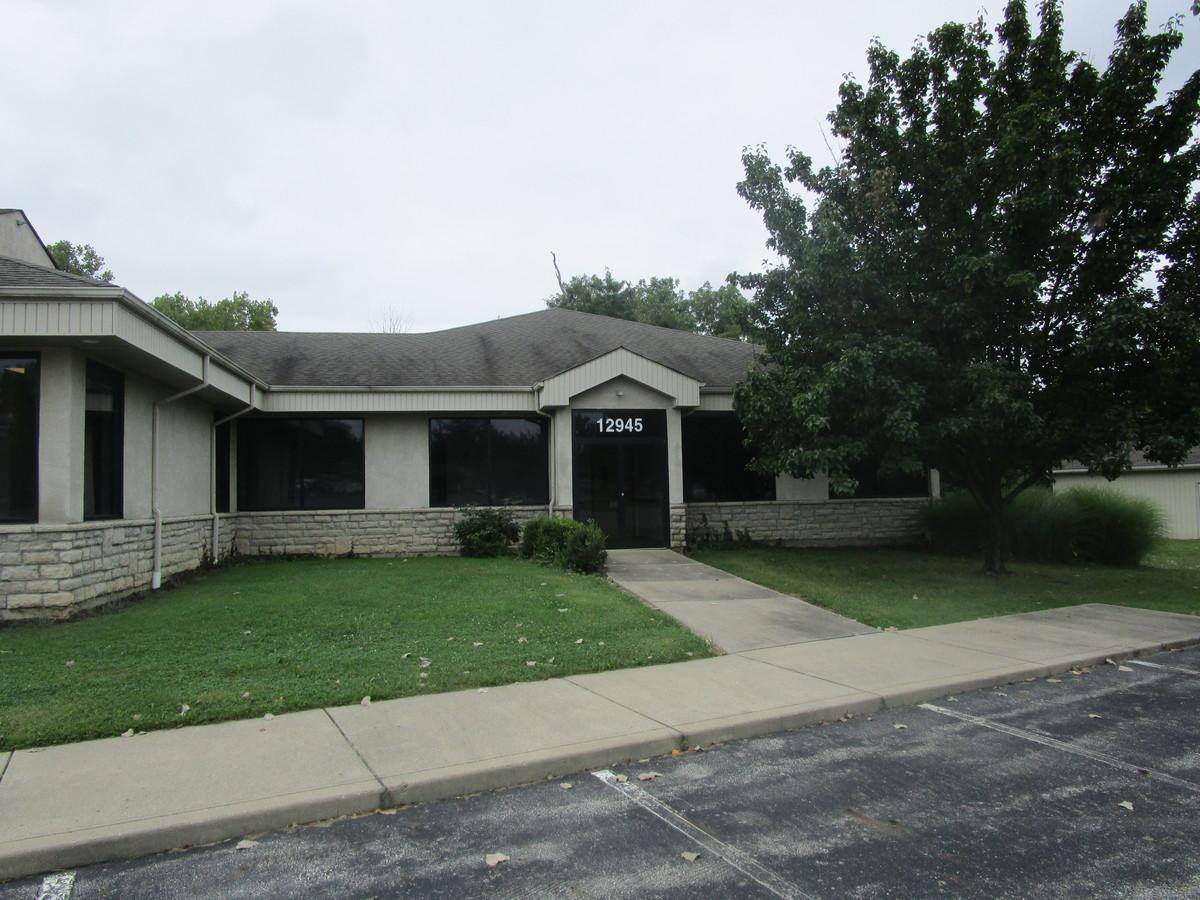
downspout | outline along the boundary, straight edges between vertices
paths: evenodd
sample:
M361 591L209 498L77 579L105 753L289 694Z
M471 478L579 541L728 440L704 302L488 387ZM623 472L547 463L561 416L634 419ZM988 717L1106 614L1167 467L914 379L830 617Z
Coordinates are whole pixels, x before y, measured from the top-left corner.
M178 400L194 393L209 385L210 355L204 354L202 366L202 381L193 387L154 402L152 406L152 436L151 483L151 498L153 521L153 562L151 584L151 590L158 590L161 585L161 561L162 517L158 502L159 417L160 407Z
M217 428L249 412L255 408L255 385L251 382L249 391L250 395L248 405L244 408L230 415L213 422L211 429L210 452L210 499L211 533L210 545L212 562L217 563L220 557L219 546L219 515L216 508L216 450Z

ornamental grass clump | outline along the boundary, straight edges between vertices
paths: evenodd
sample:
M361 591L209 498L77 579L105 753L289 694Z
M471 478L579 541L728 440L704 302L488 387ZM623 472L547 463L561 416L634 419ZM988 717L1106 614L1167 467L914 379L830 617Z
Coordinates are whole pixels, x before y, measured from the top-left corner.
M1005 514L1006 556L1014 560L1061 563L1077 562L1129 567L1135 567L1164 535L1163 515L1151 501L1126 496L1110 489L1077 487L1057 494L1046 489L1028 490L1013 500ZM926 508L923 522L932 548L939 552L964 555L977 554L987 534L987 520L972 498L964 493L954 493Z

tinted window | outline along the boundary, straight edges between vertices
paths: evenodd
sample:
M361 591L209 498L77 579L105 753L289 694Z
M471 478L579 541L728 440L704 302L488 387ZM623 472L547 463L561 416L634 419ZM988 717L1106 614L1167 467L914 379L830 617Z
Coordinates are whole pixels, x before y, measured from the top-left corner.
M216 512L229 512L230 506L230 481L231 477L230 458L231 423L227 422L216 426Z
M37 521L38 447L39 359L36 354L5 355L0 355L0 522Z
M239 419L238 434L238 505L240 510L359 509L365 506L365 462L363 444L363 421L359 419L262 419Z
M923 473L915 474L894 472L882 473L877 460L873 458L862 461L851 467L850 474L859 482L852 496L856 498L883 498L924 497L928 496L928 476Z
M530 418L445 418L430 420L430 506L503 505L540 505L548 502L548 432L545 420Z
M685 502L773 500L775 496L775 479L748 470L751 454L744 444L744 430L734 413L693 414L684 418L682 430Z
M86 373L84 464L84 519L121 518L123 507L123 437L124 385L123 375L96 363L88 362Z

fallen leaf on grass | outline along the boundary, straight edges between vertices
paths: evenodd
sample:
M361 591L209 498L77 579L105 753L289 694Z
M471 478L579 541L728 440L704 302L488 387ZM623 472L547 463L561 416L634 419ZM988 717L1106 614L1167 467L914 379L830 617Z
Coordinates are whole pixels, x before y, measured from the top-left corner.
M266 713L263 717L263 719L268 720L274 719L274 715L270 713Z
M235 849L240 850L245 850L254 848L259 846L259 842L248 839L244 839L235 846Z
M556 610L560 613L564 613L569 611L569 608L559 608Z
M889 626L882 629L885 632L894 632L898 631L897 626Z
M179 715L184 715L190 711L190 706L187 703L181 704L179 711Z
M479 647L483 646L483 642L480 642L476 641L478 642L473 642L473 647Z
M583 638L578 638L580 639L576 639L574 643L578 645L583 643Z
M685 851L681 853L681 857L686 861L690 863L697 861L700 858L701 854L689 851Z
M360 701L360 705L365 707L371 705L371 697L368 695L363 697Z
M429 677L427 672L421 672L418 676L422 679L426 679Z
M242 699L249 699L251 695L249 691L245 691L241 694Z
M494 868L500 864L510 861L510 856L502 853L487 853L484 858L485 864L490 868Z
M73 667L75 664L75 660L69 660L64 664L68 667Z
M130 737L134 736L135 732L132 727L121 734L122 737Z
M402 654L401 653L400 659L406 659L413 655L412 654L411 652L406 652Z
M517 639L518 644L526 644L528 643L528 639L526 637L522 636Z
M1129 811L1134 811L1134 804L1129 801L1120 801L1117 805Z
M424 657L419 657L419 667L424 669L425 668L429 668L431 664L431 660Z
M530 660L525 663L527 667L534 667L538 664L534 661Z

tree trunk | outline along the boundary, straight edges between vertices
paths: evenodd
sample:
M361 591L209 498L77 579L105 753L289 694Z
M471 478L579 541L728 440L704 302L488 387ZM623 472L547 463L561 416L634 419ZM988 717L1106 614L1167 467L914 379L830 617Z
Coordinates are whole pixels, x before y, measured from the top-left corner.
M1001 492L990 492L984 505L985 525L983 548L983 567L985 574L996 575L1005 574L1006 567L1007 544L1006 540L1005 505Z

